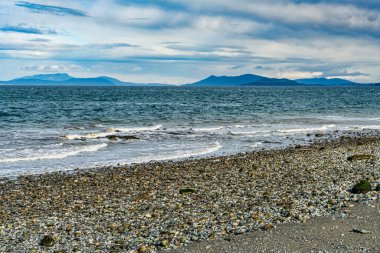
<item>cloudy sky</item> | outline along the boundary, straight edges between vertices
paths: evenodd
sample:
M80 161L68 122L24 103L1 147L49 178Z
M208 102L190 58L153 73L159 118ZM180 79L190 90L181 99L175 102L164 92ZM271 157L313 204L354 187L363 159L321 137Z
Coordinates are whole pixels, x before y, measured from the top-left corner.
M80 77L107 75L119 78L124 81L147 82L186 83L211 75L234 75L251 73L273 77L298 78L311 77L339 77L361 82L380 82L380 0L310 0L306 1L296 0L134 0L43 0L23 1L5 0L0 2L0 79L4 80L31 74L64 72Z

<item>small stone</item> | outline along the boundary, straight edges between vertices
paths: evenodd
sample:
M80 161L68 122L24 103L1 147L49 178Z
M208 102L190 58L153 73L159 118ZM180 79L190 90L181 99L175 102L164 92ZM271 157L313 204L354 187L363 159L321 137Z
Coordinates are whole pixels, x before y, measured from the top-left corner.
M72 231L73 229L72 225L70 223L66 228L66 232L68 232L68 233Z
M272 229L275 227L271 224L266 224L262 226L261 227L260 229L267 231Z
M81 236L81 232L80 231L76 231L75 230L74 235L75 238L79 238Z
M164 247L168 247L170 244L168 240L163 240L161 243L162 246Z
M198 237L194 235L194 236L191 237L191 240L194 241L198 241L200 239Z
M141 245L138 249L138 252L146 252L147 251L147 247L145 245Z
M370 231L361 229L354 228L352 231L352 232L357 233L363 234L367 234L372 233Z
M48 235L47 236L43 236L45 237L41 240L40 245L46 247L53 247L55 244L55 240L52 236Z

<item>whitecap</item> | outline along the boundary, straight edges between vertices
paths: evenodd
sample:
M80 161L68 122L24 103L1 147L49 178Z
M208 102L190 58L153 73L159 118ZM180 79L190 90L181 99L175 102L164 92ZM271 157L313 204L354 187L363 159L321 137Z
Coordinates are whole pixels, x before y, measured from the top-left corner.
M233 135L257 135L264 136L261 134L268 135L266 134L271 133L271 131L261 130L254 130L250 131L230 131L229 133Z
M129 162L130 163L141 163L151 161L158 161L171 160L182 159L191 157L195 157L205 155L212 153L213 153L219 150L224 147L218 142L215 142L215 144L211 146L195 150L181 151L177 151L172 154L173 155L163 156L156 156L146 157L134 160Z
M78 149L77 150L65 151L57 153L48 154L44 155L32 156L21 157L9 158L0 159L0 163L4 163L19 162L28 161L45 160L62 159L70 156L74 156L79 154L82 153L95 152L103 148L107 147L107 143L100 143L102 144L90 145L86 146Z
M321 127L317 128L300 128L288 129L284 129L276 130L277 132L285 134L302 133L312 132L319 131L323 131L330 130L336 128L336 126L335 124L331 124L329 125L325 125Z
M158 130L163 126L161 125L153 125L155 126L147 127L140 127L124 128L120 128L112 129L116 132L138 132L153 131Z
M191 130L198 132L214 132L222 129L225 127L220 126L222 127L210 127L198 128L194 128Z
M367 129L370 130L380 130L380 125L364 125L362 126L351 126L350 129L355 130L363 130Z
M250 146L254 148L255 148L262 145L262 142L255 142L255 143Z
M105 131L85 134L73 134L65 135L64 138L70 140L91 139L104 138L110 135L117 133L122 133L139 132L154 131L159 129L163 126L159 125L155 125L155 126L150 127L146 127L126 128L110 128Z

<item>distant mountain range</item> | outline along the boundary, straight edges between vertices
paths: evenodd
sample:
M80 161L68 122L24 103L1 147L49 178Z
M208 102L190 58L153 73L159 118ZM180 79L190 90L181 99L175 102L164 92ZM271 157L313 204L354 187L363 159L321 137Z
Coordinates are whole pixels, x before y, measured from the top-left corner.
M249 86L380 86L380 83L374 84L368 84L356 83L345 79L333 78L329 79L325 78L295 79L297 80L271 78L250 74L244 74L246 75L234 76L215 76L213 75L197 82L183 85L189 87L227 87L240 86L244 87ZM76 78L64 73L58 73L54 74L42 74L23 77L7 81L0 81L0 85L32 85L77 86L173 86L168 84L152 83L140 83L124 82L111 77L103 76L92 78Z
M187 84L184 86L197 87L201 87L224 86L222 87L231 86L352 86L375 85L380 85L380 84L367 84L355 83L344 79L334 78L330 79L324 78L296 79L296 80L285 79L269 78L267 77L249 74L238 76L215 76L213 75L195 83Z
M355 85L360 84L348 80L336 78L326 79L328 78L312 78L310 79L297 79L296 81L299 83L313 85Z
M23 77L7 81L0 81L0 85L39 85L70 86L171 86L166 84L150 83L140 83L124 82L114 78L103 76L92 78L76 78L69 75L65 73L59 73L55 74L43 74L28 76Z

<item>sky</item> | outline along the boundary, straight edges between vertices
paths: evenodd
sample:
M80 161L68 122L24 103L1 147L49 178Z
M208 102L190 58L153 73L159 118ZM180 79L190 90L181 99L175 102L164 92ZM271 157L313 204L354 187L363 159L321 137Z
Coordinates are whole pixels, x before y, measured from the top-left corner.
M7 80L17 77L36 74L53 73L68 73L77 77L113 76L124 81L139 82L156 82L176 84L193 82L211 75L237 75L249 73L279 78L337 77L360 82L380 82L380 0L305 0L163 0L40 0L26 1L4 0L0 2L0 80Z

